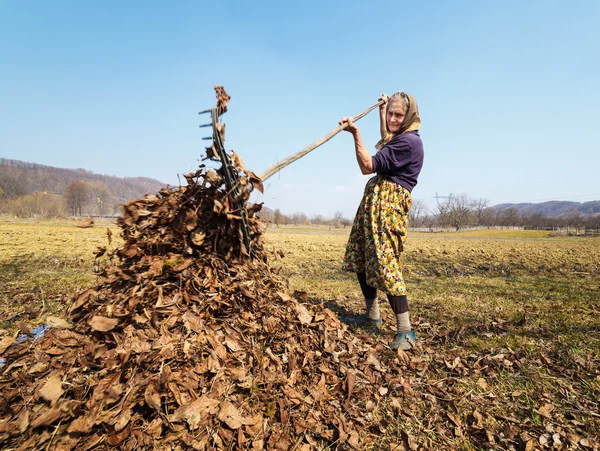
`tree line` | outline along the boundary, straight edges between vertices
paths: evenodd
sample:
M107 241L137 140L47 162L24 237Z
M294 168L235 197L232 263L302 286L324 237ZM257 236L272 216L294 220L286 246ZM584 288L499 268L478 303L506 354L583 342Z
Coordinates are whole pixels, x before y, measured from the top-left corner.
M320 214L314 214L309 217L307 214L300 212L289 214L282 213L280 209L272 210L265 208L259 212L259 216L267 222L276 226L287 225L311 225L337 227L348 227L352 225L352 219L345 217L341 211L336 211L331 218Z
M530 213L522 212L515 208L509 208L497 209L489 206L489 200L481 198L474 199L465 194L451 194L442 198L438 197L436 205L430 209L423 200L413 200L409 223L411 228L423 228L432 230L441 229L459 230L467 228L482 227L519 227L533 229L546 229L571 228L577 231L587 229L600 230L600 214L592 215L584 215L574 207L557 218L537 213ZM273 210L263 209L260 213L261 217L275 226L290 225L314 225L334 227L348 227L352 225L353 219L345 217L342 212L335 212L331 218L316 213L310 217L304 213L283 214L280 209Z
M466 194L451 194L442 198L437 197L437 203L433 209L428 209L423 201L417 200L413 203L411 214L411 226L431 229L438 228L458 230L476 227L519 227L531 229L549 229L572 228L576 231L585 229L600 230L600 214L590 215L584 215L577 208L572 208L564 212L559 216L550 216L539 213L533 213L523 212L514 207L502 208L489 207L489 200L481 198L473 199Z
M102 185L116 199L117 203L142 197L146 193L156 193L166 185L161 182L153 179L142 177L118 177L98 174L82 169L69 169L53 167L4 158L0 158L0 199L14 199L18 197L43 192L59 195L63 195L67 186L76 181L82 181L89 184L91 191Z
M7 193L0 185L0 214L7 214L19 217L35 217L52 218L70 216L110 216L118 214L120 202L103 184L96 182L88 182L81 180L75 180L66 186L63 193L55 193L47 191L37 191L32 193L17 195L12 192Z
M467 194L451 195L438 199L436 206L429 210L424 201L418 199L413 201L410 216L410 227L414 228L459 230L476 227L519 227L533 229L545 229L572 228L576 232L589 229L600 230L600 214L585 216L575 208L558 217L551 217L538 213L524 213L515 208L497 209L489 206L489 201L485 199L472 199ZM68 184L62 193L54 193L46 191L37 191L33 193L18 195L13 191L5 191L6 179L2 179L5 183L0 185L0 214L7 214L19 217L43 217L47 218L73 216L113 216L119 214L119 207L126 199L122 200L113 195L105 185L96 181L75 180ZM294 225L339 227L344 228L352 226L353 218L346 217L338 210L330 217L319 214L308 215L300 212L285 215L280 209L272 210L264 208L259 214L264 220L276 226Z

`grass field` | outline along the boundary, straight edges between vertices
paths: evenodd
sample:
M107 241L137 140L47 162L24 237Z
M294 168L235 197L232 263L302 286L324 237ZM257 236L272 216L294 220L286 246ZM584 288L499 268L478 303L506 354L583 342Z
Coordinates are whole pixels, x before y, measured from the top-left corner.
M404 263L413 323L420 343L405 360L403 382L396 392L398 421L378 423L378 409L366 406L366 418L373 423L375 448L387 449L402 438L400 446L412 449L594 449L600 427L600 238L549 237L548 232L483 230L454 233L409 233ZM74 227L70 222L0 221L0 336L15 332L17 320L34 325L64 310L72 294L95 284L93 251L107 243L106 228L110 228L116 238L119 230L108 222L85 230ZM268 250L283 249L284 258L273 257L271 261L289 281L289 289L306 292L312 302L322 302L341 315L360 313L363 300L353 275L339 271L349 229L270 228L265 236ZM383 349L393 332L390 308L383 306L384 327L378 331L356 329L356 333ZM392 402L390 396L377 402Z

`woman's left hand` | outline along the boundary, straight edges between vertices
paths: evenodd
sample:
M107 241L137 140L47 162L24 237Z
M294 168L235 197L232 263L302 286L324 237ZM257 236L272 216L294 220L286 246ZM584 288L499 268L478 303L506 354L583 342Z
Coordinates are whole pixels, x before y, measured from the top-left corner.
M389 96L387 96L384 92L378 100L379 101L383 101L383 104L379 106L381 110L382 109L385 109L389 100Z
M357 133L358 129L354 123L352 117L343 117L339 123L341 125L346 125L345 131L352 133Z

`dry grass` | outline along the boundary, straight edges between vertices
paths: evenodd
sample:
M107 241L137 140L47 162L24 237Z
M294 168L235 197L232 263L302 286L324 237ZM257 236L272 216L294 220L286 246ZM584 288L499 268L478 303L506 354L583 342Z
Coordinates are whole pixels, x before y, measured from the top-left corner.
M116 226L108 222L100 224L93 228L77 228L69 221L4 221L0 222L0 327L14 330L14 323L18 320L26 320L34 323L42 321L46 315L61 312L71 295L96 283L98 279L94 273L94 252L98 246L106 245L106 227L118 234Z

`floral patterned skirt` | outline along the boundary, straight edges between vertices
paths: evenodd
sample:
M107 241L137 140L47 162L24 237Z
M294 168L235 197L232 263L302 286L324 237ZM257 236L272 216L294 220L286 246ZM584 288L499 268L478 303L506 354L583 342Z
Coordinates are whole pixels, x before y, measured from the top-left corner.
M411 193L404 187L381 176L377 176L372 178L367 182L362 200L357 212L346 249L343 266L345 270L358 273L365 272L367 284L376 288L390 295L399 296L406 294L406 288L402 272L400 260L407 234L409 213L412 203Z

